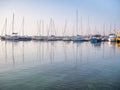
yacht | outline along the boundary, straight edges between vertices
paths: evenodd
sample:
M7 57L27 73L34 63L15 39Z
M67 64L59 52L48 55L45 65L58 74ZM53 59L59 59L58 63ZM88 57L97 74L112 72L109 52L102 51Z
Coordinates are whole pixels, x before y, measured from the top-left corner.
M95 35L93 35L90 39L91 43L97 43L102 41L101 35L97 34Z
M78 35L71 38L73 39L70 39L74 42L81 42L86 40L80 35Z
M117 38L116 34L109 34L109 36L108 41L111 42L116 42L116 38Z
M56 35L52 35L48 37L47 40L48 41L57 41L56 37L54 36Z
M65 37L63 37L62 40L65 41L71 41L71 37L67 36Z

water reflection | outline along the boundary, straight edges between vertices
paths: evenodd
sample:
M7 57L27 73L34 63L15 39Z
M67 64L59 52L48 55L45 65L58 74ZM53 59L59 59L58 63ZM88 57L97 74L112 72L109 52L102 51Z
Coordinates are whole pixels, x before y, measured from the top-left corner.
M117 47L120 48L120 43L117 43Z
M120 64L119 55L120 53L119 44L113 43L104 42L100 43L96 43L92 44L89 42L76 43L70 42L65 42L61 41L57 42L32 42L34 41L28 42L13 42L1 41L0 44L0 70L1 68L0 75L0 89L3 88L6 90L10 90L10 89L14 90L18 89L13 86L19 87L20 89L27 90L30 88L34 89L39 88L37 89L43 88L43 90L64 90L65 87L67 89L65 90L69 90L72 88L74 90L77 88L80 90L82 89L85 90L90 90L92 86L94 88L97 90L99 90L99 87L105 88L102 90L115 90L115 88L118 88L117 84L120 84L119 75L120 67L119 62Z
M116 42L110 42L108 43L110 48L111 48L109 52L110 54L111 57L112 55L114 59L115 58L116 52Z
M100 48L101 44L101 42L97 42L99 43L92 43L91 42L92 46Z
M67 59L67 43L65 41L63 44L64 55L65 59L64 57L65 61L67 61L68 57Z
M86 62L89 62L89 59L92 58L91 56L100 54L103 59L105 58L105 54L107 55L108 53L115 56L116 52L116 48L120 48L120 46L118 42L117 44L115 43L106 42L100 43L96 43L92 44L88 42L82 43L63 42L18 42L12 42L2 41L0 45L2 48L0 49L4 49L4 54L2 51L0 52L1 56L2 59L6 61L7 63L7 61L12 59L13 65L15 65L17 61L19 63L20 61L18 60L21 60L23 64L24 63L26 58L29 63L28 59L29 60L36 60L42 62L46 62L50 61L51 64L58 61L63 61L74 60L76 65L84 60L86 60ZM21 58L21 59L19 58L20 56ZM11 59L10 57L11 54ZM4 55L4 59L3 58ZM110 48L112 49L109 49Z
M24 54L24 42L22 42L22 55L23 65L24 63L24 57L25 59Z

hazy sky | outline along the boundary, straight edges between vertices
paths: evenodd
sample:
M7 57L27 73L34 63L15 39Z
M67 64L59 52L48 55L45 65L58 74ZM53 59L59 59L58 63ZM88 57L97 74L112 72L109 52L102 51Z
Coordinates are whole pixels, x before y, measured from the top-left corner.
M85 33L88 32L88 16L89 18L89 22L92 34L94 32L102 32L103 30L103 24L107 25L106 26L106 31L110 31L110 23L113 30L115 26L118 29L120 29L120 0L0 0L0 33L2 32L4 23L6 17L8 20L8 27L7 32L8 34L11 30L12 15L14 12L15 16L15 30L16 32L20 32L21 31L21 27L23 15L25 18L25 34L35 35L36 34L38 29L37 26L37 21L44 20L44 26L45 26L43 34L45 35L47 31L47 27L49 26L50 19L51 17L54 21L55 25L55 29L57 33L57 35L62 34L64 28L65 22L65 18L67 21L67 25L66 32L69 32L66 34L72 34L75 30L76 14L76 10L80 11L79 12L79 31L80 29L79 33L87 34ZM81 29L81 17L82 19L82 32ZM95 29L96 26L96 31Z

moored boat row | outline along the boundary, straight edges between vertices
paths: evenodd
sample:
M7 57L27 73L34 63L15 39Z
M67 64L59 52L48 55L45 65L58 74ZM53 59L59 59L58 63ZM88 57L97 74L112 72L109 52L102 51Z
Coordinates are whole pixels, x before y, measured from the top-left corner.
M19 36L15 33L12 35L10 35L0 36L1 40L17 41L28 41L32 40L41 41L69 41L78 42L91 41L92 43L96 43L104 41L115 42L120 42L120 33L119 35L111 34L107 36L102 36L97 34L95 35L90 36L92 37L78 36L53 36L55 35L49 36Z
M107 35L106 36L104 32L104 35L97 34L93 35L90 35L90 32L89 35L83 36L81 31L81 33L80 33L78 25L79 25L78 22L78 11L76 11L76 29L72 29L76 31L76 33L72 36L66 35L67 21L65 21L65 26L63 31L63 35L61 36L57 36L55 31L53 27L56 27L54 26L54 22L51 18L50 21L50 23L51 27L49 32L48 30L48 35L46 36L42 36L43 34L41 33L43 29L39 27L44 26L40 24L42 23L40 23L38 30L39 29L38 31L39 35L34 36L30 36L24 35L24 18L23 16L22 25L22 35L20 35L16 32L14 30L14 15L13 13L12 28L12 34L6 34L7 22L7 18L5 21L5 29L4 34L2 33L1 37L0 35L1 40L17 41L29 41L33 40L38 41L67 41L80 42L89 41L93 43L96 43L104 41L115 42L120 42L120 34L118 34L118 35L114 33ZM81 22L81 28L82 26L82 20ZM88 31L90 29L89 27ZM81 30L82 32L82 27ZM96 31L96 28L95 29Z

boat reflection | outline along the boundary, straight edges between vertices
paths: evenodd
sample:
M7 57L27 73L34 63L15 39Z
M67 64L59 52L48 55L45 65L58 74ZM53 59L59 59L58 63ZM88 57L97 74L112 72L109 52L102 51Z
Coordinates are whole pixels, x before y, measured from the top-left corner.
M92 43L91 42L92 46L100 48L101 46L101 42L96 42L98 43Z
M116 43L117 42L108 42L110 48L111 47L115 47Z
M120 48L120 43L111 42L107 43L108 42L100 43L94 43L84 42L80 43L66 42L59 41L61 42L18 42L13 42L1 41L0 45L4 50L4 54L2 50L0 52L0 58L4 60L9 64L12 63L12 65L16 66L20 64L25 64L33 62L33 61L37 63L39 62L42 63L47 63L51 64L59 62L61 62L65 61L67 63L71 62L74 63L75 66L77 66L81 63L89 63L92 57L93 59L93 56L95 60L96 56L100 56L100 58L104 59L107 55L105 54L110 54L111 58L113 56L115 56L116 52L116 47ZM108 46L109 44L109 48Z
M120 43L117 43L116 45L119 49L120 47Z

